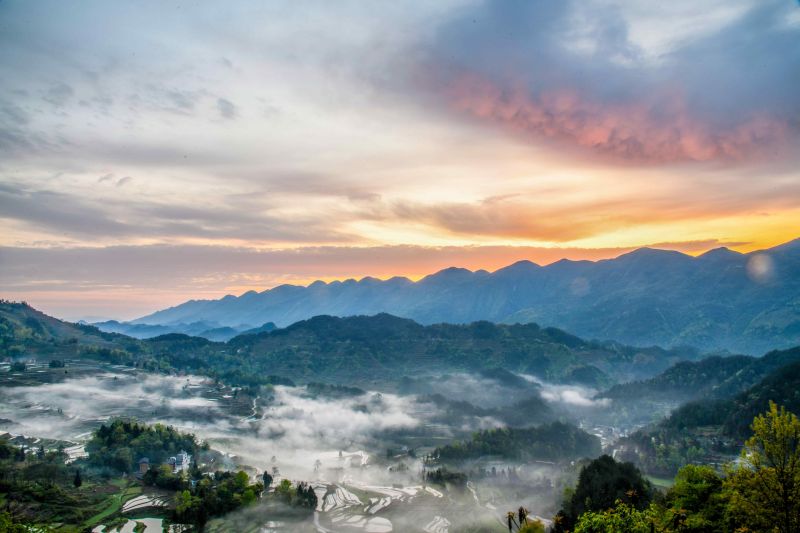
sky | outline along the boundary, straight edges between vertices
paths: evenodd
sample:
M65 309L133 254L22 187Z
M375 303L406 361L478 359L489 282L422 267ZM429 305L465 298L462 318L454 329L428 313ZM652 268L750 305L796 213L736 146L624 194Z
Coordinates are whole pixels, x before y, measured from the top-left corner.
M524 258L544 265L561 258L605 259L645 245L697 253L720 246L751 252L800 237L800 4L795 0L670 1L548 0L400 2L312 1L227 2L0 0L0 296L29 303L62 318L132 318L193 298L213 298L294 282L402 275L415 279L448 266L495 269Z

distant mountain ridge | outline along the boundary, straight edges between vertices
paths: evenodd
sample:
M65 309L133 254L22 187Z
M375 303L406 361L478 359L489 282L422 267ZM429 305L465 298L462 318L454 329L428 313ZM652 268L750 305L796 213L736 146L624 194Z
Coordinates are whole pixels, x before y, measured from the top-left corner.
M111 320L90 324L106 332L118 333L141 339L148 339L167 334L176 333L201 337L214 341L223 342L227 341L238 335L256 333L277 329L274 323L268 322L258 327L253 327L252 325L242 324L235 326L221 326L215 322L200 321L187 324L181 323L167 325L123 322Z
M345 316L370 315L384 312L414 320L422 324L463 323L485 320L499 323L534 322L567 330L585 338L612 339L626 344L671 346L691 345L703 350L727 350L754 354L800 344L800 239L770 249L744 254L720 247L695 258L676 251L643 248L612 259L594 262L562 260L543 267L525 260L491 272L450 267L415 282L398 276L384 281L368 277L358 281L315 282L306 287L283 285L259 293L254 291L215 300L195 300L136 319L133 324L167 325L213 322L223 327L271 322L281 327L319 315Z
M484 378L523 388L535 387L512 373L521 372L552 382L604 387L618 382L651 377L679 361L698 359L698 352L686 349L637 348L614 343L588 342L556 328L540 328L537 324L499 325L484 321L465 325L421 325L411 320L385 314L349 317L318 316L282 329L242 334L224 343L178 333L171 333L141 340L118 333L103 332L94 326L64 322L46 315L24 303L0 300L0 356L27 359L81 359L105 362L153 371L186 372L211 376L236 385L258 385L300 382L365 384L411 384L409 376L431 376L463 372L480 374Z

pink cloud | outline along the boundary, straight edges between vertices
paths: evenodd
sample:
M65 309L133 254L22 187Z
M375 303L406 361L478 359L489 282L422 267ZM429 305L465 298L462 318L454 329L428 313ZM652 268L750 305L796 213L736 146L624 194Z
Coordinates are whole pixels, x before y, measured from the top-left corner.
M449 105L456 110L530 138L552 140L590 150L614 160L654 163L689 161L738 160L759 156L764 149L785 146L791 135L788 120L775 118L763 113L740 118L734 127L722 130L691 113L680 90L664 90L657 94L643 95L640 101L610 104L597 102L570 88L544 90L535 95L521 83L503 87L485 77L472 73L466 73L451 79L442 90Z

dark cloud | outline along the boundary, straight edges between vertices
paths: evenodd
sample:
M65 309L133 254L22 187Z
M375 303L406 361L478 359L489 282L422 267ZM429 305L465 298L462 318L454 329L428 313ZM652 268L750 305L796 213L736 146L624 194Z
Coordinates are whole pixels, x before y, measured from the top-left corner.
M3 102L0 106L0 111L6 120L17 125L24 125L28 123L30 119L28 113L19 106L10 102Z
M237 117L238 113L236 106L230 101L224 98L217 98L217 108L222 118L227 119L233 119Z
M237 239L284 242L348 242L353 238L337 229L338 213L319 213L286 217L273 213L275 207L261 203L256 207L250 198L231 197L223 200L217 205L189 206L178 203L160 203L130 200L124 197L90 199L74 194L38 189L9 182L0 186L0 219L15 220L57 236L75 238L142 238L146 237L163 239L182 238ZM127 175L116 182L117 187L129 182L133 179Z
M74 94L74 89L69 85L63 82L60 82L50 87L47 91L44 97L44 100L56 107L63 107L71 99Z
M421 75L424 84L438 92L453 109L528 137L580 147L615 159L654 162L689 160L740 159L784 143L798 135L800 110L800 25L788 23L789 15L799 7L789 0L765 0L757 3L737 20L705 36L691 38L657 58L648 57L630 40L628 23L619 10L581 1L515 0L507 2L483 2L443 26L429 50L428 69Z

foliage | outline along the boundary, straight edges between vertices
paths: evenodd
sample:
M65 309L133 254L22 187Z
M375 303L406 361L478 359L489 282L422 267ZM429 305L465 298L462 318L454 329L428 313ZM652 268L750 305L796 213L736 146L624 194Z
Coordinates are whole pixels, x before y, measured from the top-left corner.
M529 520L518 529L518 533L545 533L545 529L544 525L541 521L528 519Z
M34 530L41 532L50 530L41 524L61 523L79 526L97 512L97 508L108 497L109 491L117 491L117 487L110 487L108 491L86 490L85 484L98 482L81 473L79 478L74 467L64 464L67 457L62 451L48 451L40 449L38 453L22 453L22 448L15 448L4 441L0 441L0 450L4 450L0 457L0 499L4 500L4 508L13 512L12 525L19 525L19 517L37 524ZM6 517L0 519L0 531L29 531L29 529L14 529L4 522ZM80 486L76 486L77 478L81 481Z
M188 482L181 473L173 473L173 468L169 465L160 465L156 467L152 467L143 475L142 479L145 484L159 487L164 489L177 491L182 490L188 486Z
M434 470L430 470L425 473L425 478L427 482L442 486L450 485L461 488L465 487L467 482L467 478L466 474L459 472L452 472L445 468L438 468Z
M651 533L656 520L653 509L647 508L641 510L632 505L617 500L612 508L600 511L587 511L580 516L575 526L574 533Z
M598 438L585 432L577 427L559 422L555 422L531 428L503 428L480 431L474 434L470 440L455 443L437 448L431 454L432 460L444 462L455 462L487 456L499 456L506 459L529 460L544 460L557 461L596 456L600 453L600 443Z
M139 458L146 457L150 460L151 464L160 463L182 450L193 453L200 447L194 434L181 433L172 427L161 424L147 425L132 421L117 419L108 424L104 424L96 430L86 447L91 462L96 465L111 467L124 472L131 472Z
M192 488L186 488L176 493L174 516L178 521L200 525L204 524L211 516L219 516L241 507L253 504L263 489L263 485L259 483L250 484L247 472L241 471L235 473L218 471L211 476L205 476Z
M792 413L770 401L768 413L755 417L752 425L753 435L746 443L742 453L742 465L731 468L725 484L731 491L733 508L741 511L739 518L753 530L774 528L781 533L795 533L800 530L800 420Z
M566 511L561 511L556 518L555 532L568 531L574 526L574 533L586 532L599 533L613 532L708 533L750 533L759 532L796 533L800 530L800 420L784 408L770 402L768 411L755 417L752 424L752 435L745 444L739 462L727 465L723 476L709 466L687 465L682 467L662 502L652 502L648 505L620 499L610 506L607 502L600 503L590 495L604 492L601 486L585 492L581 488L583 478L569 500ZM570 504L580 503L583 496L588 506L574 514L569 514ZM602 478L607 479L613 477L605 473Z
M293 379L335 381L341 377L350 382L371 379L396 379L423 369L431 371L476 371L503 368L516 372L533 373L547 380L579 382L593 386L604 386L618 379L649 375L680 359L697 357L694 351L630 347L615 343L588 342L555 328L542 328L532 323L507 325L484 322L462 325L439 324L427 326L386 314L342 318L319 316L279 330L238 336L225 343L174 333L142 340L115 333L105 333L92 326L66 323L45 315L24 304L0 302L0 348L10 355L26 353L60 359L87 358L159 372L181 371L207 375L238 386L293 385Z
M664 475L674 475L682 465L695 462L725 462L738 453L742 444L752 433L749 423L755 416L768 410L770 401L775 401L793 412L800 412L800 362L796 362L779 367L753 386L731 398L693 401L679 407L667 418L654 427L644 429L636 432L621 442L629 444L628 448L638 448L638 457L625 455L627 459L634 460L649 472ZM770 367L800 356L800 349L769 353L764 358L770 358L771 362L761 363ZM744 379L737 373L737 379Z
M21 522L7 512L0 512L0 533L32 533L42 531L42 529L38 527L35 528L27 524Z
M555 531L568 531L576 524L578 517L587 512L603 512L615 506L618 501L639 511L648 507L652 494L652 487L633 464L618 462L608 455L603 455L589 463L581 469L575 489L559 514L561 520Z

